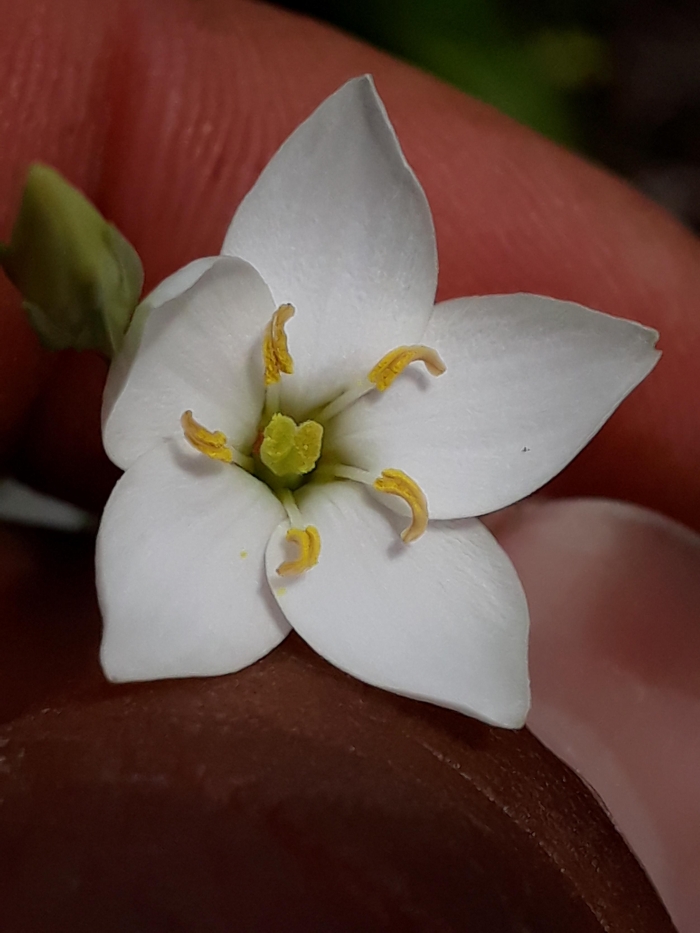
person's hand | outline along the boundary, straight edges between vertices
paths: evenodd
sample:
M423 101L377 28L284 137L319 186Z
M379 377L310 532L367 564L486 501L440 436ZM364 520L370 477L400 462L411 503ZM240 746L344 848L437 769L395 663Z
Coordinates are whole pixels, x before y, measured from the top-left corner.
M558 495L602 494L650 506L695 528L700 527L700 365L700 247L692 235L625 185L452 89L322 25L246 0L24 1L3 0L0 74L3 145L0 155L0 235L8 238L25 168L35 158L55 166L86 193L135 245L144 263L148 288L191 259L217 253L234 209L278 145L315 106L351 76L371 71L408 157L427 193L437 227L441 297L525 290L571 300L658 328L663 360L583 454L549 488ZM700 550L697 539L645 514L595 503L529 505L499 519L498 533L522 574L533 612L533 727L595 783L671 905L679 922L700 912L692 882L700 863L682 840L700 835L697 798L700 646L698 639ZM17 294L4 281L0 287L0 448L19 474L46 490L95 507L103 502L117 475L101 451L98 408L107 364L94 354L44 354L23 318ZM22 538L22 587L6 559L0 597L19 619L45 565L44 552ZM58 648L54 637L28 645L22 664L28 672L45 668L35 652L75 651L73 640ZM635 808L614 805L607 792L623 779L636 788ZM638 779L646 761L662 757L667 766L654 783ZM85 606L63 602L57 610L67 625ZM17 547L10 532L0 544L8 555ZM662 841L662 851L652 848L650 823ZM46 683L35 676L37 695L46 696Z
M45 6L3 2L2 108L3 140L0 168L0 232L7 238L27 163L36 158L54 165L86 192L135 245L144 262L148 288L192 258L217 253L234 209L280 142L318 103L353 74L372 72L408 157L426 191L436 222L440 262L440 297L527 290L569 300L658 327L665 360L556 485L557 492L613 495L648 505L696 526L700 525L698 398L700 394L700 316L696 313L700 284L700 250L694 238L657 209L615 180L463 95L323 26L264 5L226 0L120 3L65 0ZM104 366L88 355L44 358L24 323L16 294L3 284L0 323L0 425L5 443L17 442L25 474L52 490L96 505L107 493L115 476L100 451L98 409ZM24 419L33 401L32 430Z

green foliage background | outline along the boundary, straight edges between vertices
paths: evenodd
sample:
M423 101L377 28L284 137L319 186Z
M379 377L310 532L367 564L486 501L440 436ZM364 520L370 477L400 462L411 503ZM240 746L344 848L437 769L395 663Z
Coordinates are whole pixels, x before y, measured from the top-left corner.
M288 0L284 5L327 20L427 70L558 141L573 147L586 148L587 122L594 118L596 94L609 78L609 35L621 5L617 0L453 0Z

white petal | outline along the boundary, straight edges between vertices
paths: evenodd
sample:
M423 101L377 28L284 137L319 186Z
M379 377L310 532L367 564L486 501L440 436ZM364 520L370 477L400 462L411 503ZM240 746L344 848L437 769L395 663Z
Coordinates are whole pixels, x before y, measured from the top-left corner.
M153 309L178 296L193 285L220 257L208 257L195 260L162 281L136 308L119 354L112 361L104 389L102 407L102 421L106 423L114 405L124 387L140 344L144 328L149 315Z
M281 608L296 631L325 659L361 680L393 692L451 708L493 724L514 728L522 725L530 703L527 667L528 612L523 591L510 561L484 526L476 520L431 523L422 538L408 546L398 538L404 520L379 506L360 486L349 482L309 488L308 494L300 498L304 521L317 527L322 541L319 564L298 578L280 577L274 572L282 561L291 557L285 537L286 522L272 536L266 557L268 577Z
M110 680L125 681L219 674L239 670L260 658L281 642L290 629L269 593L264 571L264 551L270 535L284 513L279 502L266 486L239 468L213 461L186 448L185 442L169 441L157 447L131 467L117 484L107 504L98 535L96 561L98 593L105 626L101 654L102 666Z
M142 304L146 304L153 309L178 296L195 284L201 277L208 270L221 258L217 257L206 257L194 260L161 281L158 286L149 293Z
M142 338L119 394L108 392L103 409L103 440L108 456L124 470L165 438L181 434L179 419L185 410L191 409L196 419L211 431L222 430L235 447L253 443L262 407L264 394L261 345L263 330L275 309L272 298L264 282L251 266L240 260L222 257L185 292L151 311L146 322Z
M658 334L649 328L562 301L530 295L507 295L455 300L438 305L421 342L437 349L448 367L444 375L433 379L416 364L400 376L384 394L373 393L338 416L327 433L327 444L333 444L344 461L377 474L388 467L401 469L415 480L426 494L432 519L482 515L524 498L552 478L581 450L623 400L653 368L660 354L653 347Z
M225 239L223 253L242 257L256 267L270 288L277 304L291 302L298 313L288 327L290 349L299 379L283 379L283 395L291 414L327 401L360 376L367 373L384 354L398 345L417 341L430 315L436 284L436 259L434 233L426 198L404 157L370 77L352 80L324 102L284 143L240 206Z

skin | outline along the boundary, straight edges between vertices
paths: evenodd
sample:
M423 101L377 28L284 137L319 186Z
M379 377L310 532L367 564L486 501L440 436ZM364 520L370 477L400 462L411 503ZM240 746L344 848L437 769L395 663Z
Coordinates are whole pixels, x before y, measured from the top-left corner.
M665 357L571 466L546 491L557 496L606 496L650 507L697 530L700 526L700 435L696 408L700 392L700 246L688 231L625 184L453 89L325 26L258 3L235 0L24 0L0 0L3 28L0 34L0 124L3 130L0 179L0 238L8 238L26 165L35 158L54 165L83 190L134 244L146 266L146 290L191 259L217 253L232 212L279 144L312 109L349 77L372 72L409 160L426 191L435 219L440 260L439 298L482 293L529 291L571 300L658 328ZM616 678L602 678L587 646L603 620L612 630L631 617L644 638L622 640L618 652L658 654L658 618L663 609L670 673L645 697L635 726L651 757L663 750L672 776L674 757L698 735L700 700L683 712L681 731L673 697L682 689L672 650L676 644L693 671L700 671L700 646L691 620L698 619L700 554L696 537L688 537L679 576L675 526L638 511L639 523L600 503L531 505L496 518L494 527L523 576L533 615L533 727L565 758L572 724L584 718L601 743L579 743L567 759L585 775L594 774L602 754L613 754L632 777L640 770L639 754L599 727L619 695ZM93 353L45 354L26 324L16 294L5 280L0 283L0 455L5 466L38 486L96 509L103 503L118 474L101 451L98 410L107 363ZM681 872L690 817L695 838L700 837L700 814L690 808L692 786L678 787L661 775L641 814L615 816L632 839L630 826L653 823L664 836L664 869L654 876L679 922L691 912L691 884ZM24 579L41 578L45 546L7 532L0 542L0 561L22 554ZM571 679L549 658L553 643L579 661L578 691L572 695ZM587 593L615 593L615 611L579 596L582 552ZM669 600L639 598L650 576L640 568L656 568L655 594L668 593ZM65 621L80 613L78 601L54 610ZM663 743L670 731L680 737L674 750ZM562 625L577 636L561 646ZM657 521L654 535L639 531Z

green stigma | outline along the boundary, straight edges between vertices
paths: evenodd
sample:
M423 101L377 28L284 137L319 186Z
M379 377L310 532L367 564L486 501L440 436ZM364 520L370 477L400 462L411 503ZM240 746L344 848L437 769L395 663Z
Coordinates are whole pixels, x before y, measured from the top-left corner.
M312 471L320 458L323 436L323 428L321 424L310 420L298 425L288 416L277 412L265 427L259 453L260 461L277 477L293 480Z

